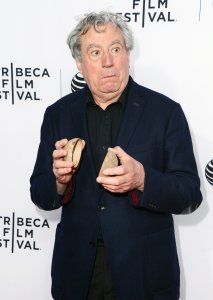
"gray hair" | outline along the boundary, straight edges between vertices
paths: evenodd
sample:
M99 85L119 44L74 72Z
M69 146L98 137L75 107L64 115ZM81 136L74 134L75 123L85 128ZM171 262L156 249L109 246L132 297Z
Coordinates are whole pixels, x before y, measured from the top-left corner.
M85 14L80 20L74 29L69 35L67 39L67 43L71 51L72 56L76 60L81 61L81 36L83 35L93 26L97 33L98 32L103 32L100 28L100 26L110 23L114 24L117 27L122 31L125 44L126 50L129 51L133 49L133 36L131 31L127 24L121 15L115 13L103 11L102 11L98 13L93 12L88 14Z

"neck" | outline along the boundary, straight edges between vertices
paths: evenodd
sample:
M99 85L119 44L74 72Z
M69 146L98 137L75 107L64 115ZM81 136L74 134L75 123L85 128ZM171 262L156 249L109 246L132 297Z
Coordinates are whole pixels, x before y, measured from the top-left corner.
M115 102L117 102L123 91L115 94L113 93L114 94L109 94L109 93L101 95L97 95L92 93L94 101L95 101L95 103L103 109L105 109L111 104Z

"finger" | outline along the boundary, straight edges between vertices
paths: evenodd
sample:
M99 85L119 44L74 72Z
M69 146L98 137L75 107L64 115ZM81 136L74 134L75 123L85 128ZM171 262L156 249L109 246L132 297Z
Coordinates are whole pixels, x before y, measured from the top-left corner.
M63 184L67 184L69 181L70 183L70 181L72 177L72 175L63 175L65 176L60 176L56 178L56 181L59 183Z
M54 169L54 173L56 177L57 178L63 176L69 175L72 174L72 168L61 168L59 169Z
M67 144L68 140L67 139L63 139L58 141L55 143L56 150L57 149L61 149L62 148Z
M126 162L130 157L120 146L117 146L113 148L109 148L110 150L116 154L121 163L122 164Z
M53 163L53 171L55 175L56 178L60 177L58 176L68 175L73 173L73 163L68 161L60 160L54 160Z
M67 154L67 151L63 149L58 149L60 150L54 150L53 153L53 159L60 159L64 158Z
M62 168L71 168L73 167L73 163L69 161L60 160L56 160L53 162L53 166L57 169Z
M127 180L126 181L126 176L98 176L96 180L99 183L103 185L108 185L117 186L121 185L126 184Z
M60 176L73 174L74 170L73 171L73 166L69 163L68 163L61 161L55 161L53 164L53 171L55 175L56 179L57 178Z
M128 187L124 186L119 186L107 185L103 185L104 188L109 191L115 193L123 193L128 191L129 190Z
M110 168L105 169L103 172L104 175L107 176L120 176L125 174L125 169L122 164L121 166Z

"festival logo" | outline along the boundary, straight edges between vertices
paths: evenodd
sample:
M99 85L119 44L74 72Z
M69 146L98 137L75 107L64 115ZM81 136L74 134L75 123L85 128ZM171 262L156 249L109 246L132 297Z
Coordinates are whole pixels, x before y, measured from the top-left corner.
M45 230L46 232L50 227L48 221L45 219L26 217L22 217L18 216L13 212L11 216L7 215L8 216L0 216L0 250L5 249L12 253L19 250L25 250L38 251L42 249L37 239L37 236L41 236L41 231Z
M168 23L175 22L176 20L174 13L170 8L170 0L130 0L131 8L128 12L119 12L117 13L123 16L125 21L128 22L139 23L143 29L147 24L162 23Z
M16 66L12 63L8 66L0 67L0 103L5 102L9 102L14 105L18 101L27 102L32 101L30 102L41 101L42 99L42 92L39 88L39 92L36 87L39 83L44 80L49 80L50 76L49 72L47 68L35 67L24 67Z
M213 160L211 160L207 165L205 169L205 175L208 182L212 185L213 185Z

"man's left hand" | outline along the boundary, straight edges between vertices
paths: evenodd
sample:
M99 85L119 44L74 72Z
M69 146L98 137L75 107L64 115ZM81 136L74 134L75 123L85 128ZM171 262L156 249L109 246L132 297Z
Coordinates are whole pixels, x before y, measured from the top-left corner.
M108 168L103 171L104 176L97 177L97 182L103 186L103 187L111 192L118 193L123 193L135 189L142 191L144 190L145 173L143 165L141 163L130 156L129 156L121 147L117 146L109 149L116 154L120 162L119 166L111 168Z

